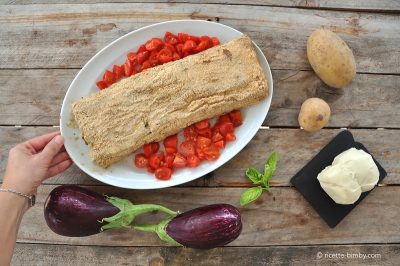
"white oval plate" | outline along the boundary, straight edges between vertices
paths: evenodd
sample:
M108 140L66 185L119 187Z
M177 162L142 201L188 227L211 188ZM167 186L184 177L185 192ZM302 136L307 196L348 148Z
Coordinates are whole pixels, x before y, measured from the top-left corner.
M217 36L222 44L242 35L242 33L230 27L218 23L196 20L180 20L159 23L138 29L123 36L114 41L97 53L94 57L90 59L73 80L65 96L61 110L60 123L61 133L65 138L65 147L74 163L87 174L102 182L118 187L134 189L151 189L169 187L188 182L200 177L218 168L240 152L254 136L262 124L268 112L271 103L273 88L272 76L267 60L257 45L255 45L257 54L268 81L269 95L265 100L254 106L242 110L244 121L243 125L236 129L236 141L228 143L222 151L218 160L211 162L202 162L199 167L192 169L187 168L174 171L172 178L167 181L161 181L156 179L153 174L147 173L146 169L139 169L132 165L133 155L128 156L123 160L105 169L101 168L90 159L89 149L80 136L80 131L68 126L71 116L71 103L80 98L99 91L95 84L101 78L106 69L112 69L113 64L123 64L128 52L137 50L140 45L153 37L163 37L165 32L169 31L174 33L183 32L199 36L204 35Z

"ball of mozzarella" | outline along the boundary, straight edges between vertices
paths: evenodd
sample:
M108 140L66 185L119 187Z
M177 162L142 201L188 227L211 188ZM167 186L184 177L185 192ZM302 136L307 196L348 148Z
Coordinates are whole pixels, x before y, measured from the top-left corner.
M357 181L353 172L346 168L344 168L340 165L332 165L327 167L318 175L317 179L319 180L321 186L324 190L336 203L341 204L352 204L357 201L361 194L361 189Z
M362 150L359 150L355 148L351 148L342 153L335 157L332 165L341 165L355 173L355 177L361 188L362 192L369 191L378 183L379 179L379 171L371 155Z
M322 171L319 174L317 178L319 181L321 186L328 195L338 204L352 204L358 200L362 192L365 192L370 190L376 185L379 180L379 171L371 155L362 150L359 150L355 148L350 148L335 157L332 165L327 167Z

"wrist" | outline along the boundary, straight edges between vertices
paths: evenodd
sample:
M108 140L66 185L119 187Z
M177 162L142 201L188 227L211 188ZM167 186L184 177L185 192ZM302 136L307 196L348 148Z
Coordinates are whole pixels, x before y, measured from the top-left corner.
M21 212L23 213L29 209L30 205L30 201L29 199L25 197L11 192L5 192L0 192L0 199L4 204L12 206L15 209L23 211ZM3 183L0 187L2 189L15 189L8 187Z
M10 189L29 195L36 195L36 188L33 188L31 183L29 182L21 182L21 180L18 180L12 176L8 176L6 172L6 175L4 176L3 183L1 187L4 189Z

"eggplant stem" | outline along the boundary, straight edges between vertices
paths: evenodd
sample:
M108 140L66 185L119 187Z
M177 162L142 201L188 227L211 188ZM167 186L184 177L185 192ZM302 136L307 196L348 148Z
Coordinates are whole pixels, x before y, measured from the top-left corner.
M156 232L157 230L158 225L156 224L136 224L131 226L132 228L140 231L149 232Z
M171 210L163 206L154 204L142 204L136 205L132 204L129 200L123 199L116 197L107 197L106 200L112 204L120 210L120 212L110 217L104 218L103 217L102 222L106 222L108 223L102 226L103 230L107 229L123 227L130 227L134 220L137 216L155 211L160 211L166 213L170 217L175 217L180 213Z
M163 220L158 224L154 225L155 224L135 224L131 225L131 228L142 231L149 232L153 232L157 234L160 239L166 242L175 246L182 246L182 245L169 236L165 229L167 225L173 218L174 217L170 217Z
M138 214L142 214L154 211L160 211L165 213L174 217L178 215L180 213L169 209L163 206L154 204L140 204L138 205L134 205L140 210L136 213Z

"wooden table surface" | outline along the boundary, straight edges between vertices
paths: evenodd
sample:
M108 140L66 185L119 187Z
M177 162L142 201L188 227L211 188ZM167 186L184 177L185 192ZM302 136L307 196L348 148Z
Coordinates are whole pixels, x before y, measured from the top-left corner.
M17 143L34 136L57 130L61 103L69 84L82 66L98 51L108 43L129 32L149 24L176 19L197 19L215 21L235 28L247 34L261 47L273 70L274 90L272 105L264 124L252 141L233 159L213 173L181 186L153 191L139 191L114 188L96 181L74 166L65 173L50 179L38 190L38 204L27 213L22 223L13 260L14 265L248 265L282 264L301 265L306 264L399 265L400 259L400 50L400 1L392 0L329 1L321 0L266 0L234 1L212 0L204 1L184 0L174 4L167 1L140 1L129 3L95 0L78 1L34 0L0 0L0 169L4 171L9 149ZM182 211L208 204L222 202L238 206L239 195L250 185L244 176L244 168L251 166L262 168L265 157L275 149L281 157L273 182L273 193L241 209L244 226L241 236L226 247L203 251L168 246L151 234L126 230L111 230L91 237L69 238L56 235L47 226L43 217L43 202L53 188L61 184L79 184L99 192L127 198L137 203L157 203ZM357 140L363 143L386 169L389 176L334 229L330 229L304 199L289 183L289 179L333 137L344 127L349 128ZM354 81L343 91L328 89L311 70L305 54L306 41L311 31L320 26L326 26L341 36L354 51L358 71ZM332 115L328 127L312 135L298 129L297 116L301 104L306 98L314 96L324 98L331 105ZM332 258L336 253L378 254L372 258L362 259ZM322 252L324 258L318 259L318 252Z

